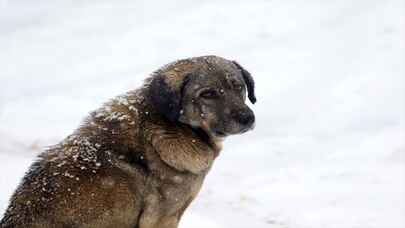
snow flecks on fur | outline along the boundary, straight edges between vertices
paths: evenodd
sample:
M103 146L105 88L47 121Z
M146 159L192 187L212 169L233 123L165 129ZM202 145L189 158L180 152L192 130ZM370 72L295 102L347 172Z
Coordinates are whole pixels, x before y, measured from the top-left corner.
M100 143L95 143L87 137L81 135L73 134L67 138L63 141L60 153L66 154L66 159L60 160L56 167L61 167L67 164L72 165L76 167L80 170L92 169L100 167L102 165L98 159L98 154L101 147ZM75 178L75 176L65 172L63 175L70 178Z
M94 112L94 117L103 121L126 121L131 125L135 125L135 121L133 120L133 116L139 115L138 109L136 107L137 104L141 104L144 100L144 96L139 96L139 91L133 91L135 92L130 92L123 95L118 96L102 107Z
M111 151L103 151L100 141L95 139L92 131L97 132L97 130L101 130L105 131L110 129L112 134L118 134L118 130L109 128L104 124L111 122L118 126L135 125L135 116L140 115L136 106L143 103L144 97L140 95L140 91L133 91L126 94L116 97L94 112L91 115L86 121L89 127L88 134L84 134L79 130L75 132L54 148L49 150L50 157L48 160L54 164L55 169L51 175L55 177L59 176L63 178L68 178L77 181L81 179L78 175L82 172L89 172L94 174L103 166L105 162L112 164ZM101 159L102 155L105 159Z
M97 118L103 118L104 121L112 121L116 120L120 121L125 120L130 120L130 116L124 113L113 111L112 110L110 106L107 105L103 107L96 111L95 116Z

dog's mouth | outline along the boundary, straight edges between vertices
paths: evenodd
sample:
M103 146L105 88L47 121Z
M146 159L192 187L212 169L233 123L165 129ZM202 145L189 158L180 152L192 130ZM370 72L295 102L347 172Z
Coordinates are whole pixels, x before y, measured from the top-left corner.
M219 130L215 130L207 132L205 129L201 128L193 128L193 131L205 142L209 144L211 144L215 141L221 141L229 134L227 134L224 132Z
M217 130L214 130L213 132L215 137L223 138L227 136L227 134L225 132Z

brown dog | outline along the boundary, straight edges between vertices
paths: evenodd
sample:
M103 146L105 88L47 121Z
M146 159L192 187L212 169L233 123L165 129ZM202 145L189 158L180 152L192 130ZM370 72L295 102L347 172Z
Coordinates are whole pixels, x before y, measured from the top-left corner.
M214 56L204 56L177 61L158 70L147 80L142 88L127 93L112 100L91 114L77 130L60 143L44 152L32 166L13 196L4 217L0 223L1 228L56 228L60 227L79 228L176 228L183 213L199 191L205 177L220 149L222 139L228 135L242 133L252 128L254 121L254 114L245 103L247 89L252 104L256 101L254 93L254 83L250 74L235 62Z

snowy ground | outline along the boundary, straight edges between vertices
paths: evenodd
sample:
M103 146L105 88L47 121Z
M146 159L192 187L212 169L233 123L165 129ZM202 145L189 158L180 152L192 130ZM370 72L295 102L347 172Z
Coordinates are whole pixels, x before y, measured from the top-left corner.
M200 195L187 212L181 228L396 228L405 228L405 2L401 0L316 0L188 1L146 1L126 0L102 1L0 0L0 214L4 211L9 197L34 156L46 146L57 142L72 131L86 114L111 97L138 86L146 75L166 63L179 58L201 55L214 54L237 60L253 74L256 80L258 103L252 108L256 111L257 127L253 132L227 139L223 152L209 175Z

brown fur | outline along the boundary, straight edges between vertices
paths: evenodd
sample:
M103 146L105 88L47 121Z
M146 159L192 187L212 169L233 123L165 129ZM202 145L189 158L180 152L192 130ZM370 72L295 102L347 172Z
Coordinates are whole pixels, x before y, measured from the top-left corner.
M75 132L60 143L45 151L31 167L11 199L10 204L0 224L1 228L53 228L57 227L104 228L112 227L133 228L176 228L183 213L199 191L205 177L220 149L220 140L186 124L166 119L156 108L151 99L151 81L157 75L152 75L141 88L115 98L91 114ZM171 88L178 90L186 74L194 72L198 67L207 66L199 59L191 61L180 61L162 68L157 73L165 75L166 81Z

